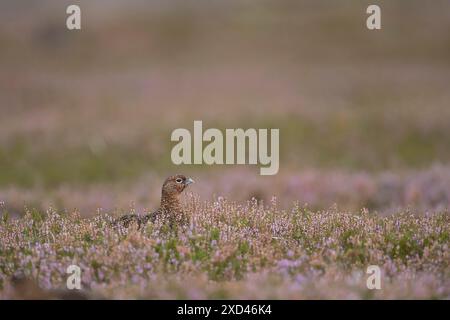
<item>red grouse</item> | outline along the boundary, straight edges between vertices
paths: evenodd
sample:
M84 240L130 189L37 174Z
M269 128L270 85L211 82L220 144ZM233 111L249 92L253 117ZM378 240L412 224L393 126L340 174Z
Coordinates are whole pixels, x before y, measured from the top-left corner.
M150 220L153 222L159 217L168 223L172 229L177 224L181 224L187 221L183 207L179 200L179 196L185 189L188 185L194 182L191 178L187 178L183 175L176 175L167 178L162 186L162 190L160 207L155 211L149 214L141 216L134 214L125 215L117 219L114 224L123 226L126 228L133 224L137 224L138 230Z

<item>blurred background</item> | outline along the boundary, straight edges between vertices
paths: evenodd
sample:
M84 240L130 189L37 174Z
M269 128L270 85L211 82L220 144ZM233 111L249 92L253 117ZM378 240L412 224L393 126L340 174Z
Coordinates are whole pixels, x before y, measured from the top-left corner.
M45 210L50 205L60 210L78 209L86 216L96 214L98 207L108 211L127 210L133 205L140 211L157 207L162 179L173 173L191 174L197 182L190 191L207 201L219 195L239 202L255 197L268 202L274 196L287 208L294 200L320 210L336 203L342 209L357 210L364 207L384 213L406 206L419 211L447 209L450 197L450 2L437 0L431 4L411 0L379 1L239 1L235 0L195 1L121 1L113 0L67 1L17 1L0 1L0 206L14 216L23 214L25 206ZM170 159L172 129L181 128L193 129L193 120L203 120L204 128L280 128L280 170L277 176L259 176L259 166L174 166ZM382 9L382 30L370 32L366 27L366 7L377 3ZM81 7L81 31L66 30L66 7L74 3Z

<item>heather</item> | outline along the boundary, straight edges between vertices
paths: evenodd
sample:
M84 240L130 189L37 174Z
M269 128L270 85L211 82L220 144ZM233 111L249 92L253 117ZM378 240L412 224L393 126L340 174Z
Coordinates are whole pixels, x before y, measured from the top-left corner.
M449 276L450 272L448 250L450 223L448 212L415 215L405 211L382 218L366 209L355 212L344 212L335 207L322 211L312 211L308 207L295 205L288 210L280 210L275 199L265 205L254 200L241 205L221 198L212 201L201 201L191 194L186 200L186 207L191 216L190 225L170 231L162 221L147 226L145 230L125 229L114 230L109 225L113 216L100 212L90 219L82 218L77 212L63 213L50 209L46 212L28 211L23 218L13 220L3 217L0 230L1 242L0 257L2 297L7 298L15 295L8 278L19 270L37 281L42 288L64 288L67 266L74 263L82 268L82 286L97 297L120 298L375 298L449 298L450 290ZM382 290L367 290L365 272L368 265L379 265L382 271Z

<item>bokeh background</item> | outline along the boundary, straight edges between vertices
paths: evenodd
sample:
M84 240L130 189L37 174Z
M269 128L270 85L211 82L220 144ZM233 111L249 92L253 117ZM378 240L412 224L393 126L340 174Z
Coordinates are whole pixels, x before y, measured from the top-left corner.
M450 2L437 0L430 4L420 1L239 1L235 0L197 1L105 1L27 1L0 1L0 205L12 215L23 215L25 206L43 210L51 206L59 210L78 210L85 216L96 214L97 209L125 211L134 206L140 211L157 207L162 180L171 173L185 173L197 180L191 191L206 200L219 195L239 202L255 197L266 202L275 196L287 207L295 201L320 209L336 204L342 209L359 210L362 206L385 214L404 206L421 212L449 208L450 190ZM203 120L204 128L280 128L280 173L275 176L260 176L258 166L174 166L170 159L170 133L177 128L192 129L194 120ZM369 31L365 26L367 5L375 3L382 7L382 31ZM79 4L82 11L82 31L70 31L65 28L66 9L69 4Z

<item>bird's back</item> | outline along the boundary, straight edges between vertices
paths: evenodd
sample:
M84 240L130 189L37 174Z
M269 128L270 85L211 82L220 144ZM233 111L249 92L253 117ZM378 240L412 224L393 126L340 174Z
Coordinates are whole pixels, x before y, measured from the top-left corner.
M117 226L119 225L123 227L127 228L134 224L136 224L138 228L139 229L150 221L153 222L155 221L157 217L161 215L161 210L159 207L159 209L151 213L144 215L141 216L136 214L129 214L122 216L114 221L112 225Z

